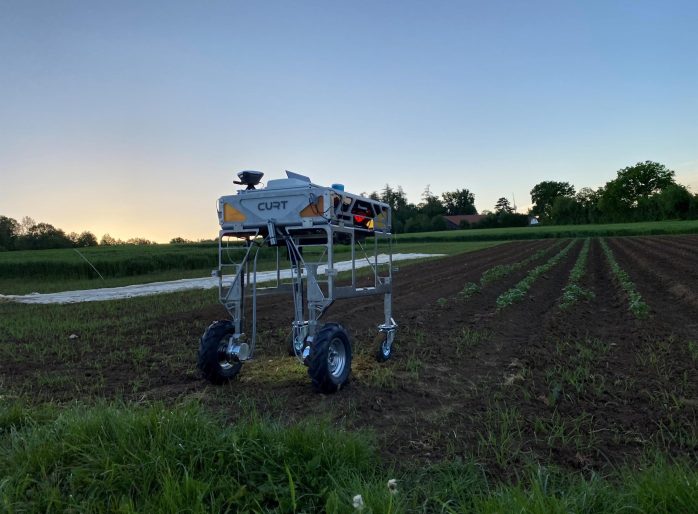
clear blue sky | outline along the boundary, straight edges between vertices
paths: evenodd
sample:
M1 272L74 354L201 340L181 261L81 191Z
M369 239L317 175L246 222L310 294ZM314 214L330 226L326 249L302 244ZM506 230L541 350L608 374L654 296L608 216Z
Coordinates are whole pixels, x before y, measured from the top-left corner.
M529 191L535 183L546 179L570 181L577 187L602 185L622 167L647 159L662 162L677 171L679 181L698 191L698 3L663 1L483 1L479 2L399 1L279 1L0 1L0 213L17 218L28 215L70 231L87 229L124 238L138 236L164 241L178 235L191 238L209 237L216 233L215 199L232 191L234 171L257 168L273 179L288 169L307 174L317 183L343 182L353 192L379 190L386 184L401 185L414 202L428 183L434 193L466 187L474 192L478 209L491 209L498 197L515 195L519 208L530 205Z

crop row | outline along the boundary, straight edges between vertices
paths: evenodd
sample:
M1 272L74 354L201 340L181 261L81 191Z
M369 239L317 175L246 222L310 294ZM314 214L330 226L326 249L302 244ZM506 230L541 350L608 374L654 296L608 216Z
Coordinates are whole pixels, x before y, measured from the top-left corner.
M526 266L546 255L546 254L562 245L562 240L548 247L541 249L525 259L509 264L500 264L488 269L482 273L479 283L468 282L458 296L462 298L467 298L478 292L487 285L502 279L514 272L526 267Z
M500 310L524 298L527 292L535 281L542 275L557 265L569 252L576 243L574 239L564 248L545 263L531 270L524 279L523 279L512 288L501 294L496 300L497 308Z
M612 251L604 239L600 239L599 241L611 269L616 279L622 288L626 293L629 305L629 310L638 318L643 318L647 316L648 312L648 307L637 290L635 285L625 271L618 264Z
M581 287L580 283L585 273L590 246L590 240L588 237L584 243L576 262L570 274L568 282L563 291L560 307L566 309L570 307L582 299L591 299L595 296L593 292Z

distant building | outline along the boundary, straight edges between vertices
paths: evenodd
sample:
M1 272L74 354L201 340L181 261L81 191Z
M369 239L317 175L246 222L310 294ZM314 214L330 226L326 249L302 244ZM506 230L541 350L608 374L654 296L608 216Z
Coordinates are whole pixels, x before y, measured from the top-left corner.
M448 229L456 229L461 228L462 224L466 223L471 226L475 225L485 218L485 215L474 214L472 215L461 215L443 216L446 222Z
M539 220L535 217L531 216L529 216L529 225L535 225L539 224Z

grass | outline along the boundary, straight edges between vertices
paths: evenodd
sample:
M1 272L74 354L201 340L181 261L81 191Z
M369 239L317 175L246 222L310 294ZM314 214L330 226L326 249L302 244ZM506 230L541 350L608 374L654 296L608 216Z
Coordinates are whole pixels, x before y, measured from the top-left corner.
M501 469L505 469L519 458L522 439L522 429L524 420L519 410L514 407L508 407L498 404L490 405L480 416L484 429L477 434L477 454L482 458L492 458Z
M486 331L478 331L464 326L460 331L455 334L454 339L456 350L456 355L458 356L465 355L481 343L489 338L491 334Z
M218 264L217 247L209 245L145 245L139 246L99 247L80 250L95 266L104 277L103 281L80 256L71 249L10 252L0 252L0 294L25 294L35 292L46 293L59 291L113 287L152 282L207 277ZM437 253L449 255L485 249L501 243L497 241L484 241L468 242L452 241L450 242L398 243L393 246L393 253ZM259 271L272 269L275 264L275 252L268 250L260 254ZM347 247L337 246L337 260L346 260L350 258ZM405 266L408 262L399 262L398 266ZM381 246L381 251L387 250ZM286 262L282 256L282 263Z
M648 317L649 308L642 298L635 285L626 272L621 267L616 260L612 251L605 240L601 238L600 242L601 246L613 273L620 286L626 293L628 301L629 309L637 318L642 319Z
M477 241L555 238L619 236L644 235L679 234L698 233L698 219L688 221L668 221L604 224L566 225L547 226L545 225L509 228L473 229L454 230L438 232L398 234L397 242L454 241Z
M559 252L545 263L533 269L519 282L513 287L501 294L496 301L497 309L501 310L524 298L532 285L539 277L553 268L565 257L576 243L576 240L573 240Z
M373 501L365 481L380 483L389 480L375 473L376 462L370 442L365 435L329 428L324 422L287 427L253 418L240 424L221 427L221 422L192 403L172 409L155 406L125 409L107 406L91 408L77 407L60 412L50 423L38 423L16 410L5 417L18 419L23 428L8 431L9 422L6 418L0 453L0 469L6 470L0 484L0 504L7 510L46 512L50 511L89 510L156 512L198 511L203 512L259 512L340 511L347 497L340 498L337 491L365 490L367 502ZM389 495L387 488L382 493L385 501Z
M101 247L94 247L79 249L80 254L90 261L105 278L124 277L173 270L211 269L217 265L217 245L209 244L164 244L160 245L126 245ZM82 257L73 249L18 251L0 253L0 278L51 278L74 279L99 279L98 275Z
M592 299L595 297L594 293L581 287L580 284L585 274L590 246L590 240L588 237L584 243L576 262L570 274L568 282L564 289L560 303L561 309L568 309L582 299Z
M192 402L166 408L160 405L140 406L76 405L62 410L52 405L30 408L15 402L0 401L0 510L11 512L80 512L103 511L138 512L305 512L354 513L353 499L360 494L365 512L478 512L590 512L609 513L632 512L695 512L698 508L698 470L688 461L669 462L658 456L639 469L620 468L607 476L563 472L531 463L515 483L491 481L471 457L439 463L396 468L379 461L371 434L332 427L320 419L288 427L253 413L247 420L231 426ZM485 412L491 432L480 434L481 450L496 452L504 465L516 454L523 418L516 409L503 407ZM542 427L553 445L564 440L574 442L579 427L561 428ZM389 490L388 480L397 480L397 489Z
M592 339L573 341L567 340L558 342L555 346L556 363L545 370L545 384L548 390L547 401L548 405L556 405L563 400L574 402L578 397L583 396L590 398L601 398L606 386L604 376L599 370L599 364L609 351L609 346L601 341Z

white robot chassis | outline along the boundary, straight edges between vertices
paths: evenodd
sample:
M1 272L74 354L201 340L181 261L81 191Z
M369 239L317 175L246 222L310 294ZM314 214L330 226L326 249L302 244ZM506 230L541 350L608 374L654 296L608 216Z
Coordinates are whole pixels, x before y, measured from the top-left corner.
M219 278L219 297L232 319L213 322L201 338L197 364L205 378L214 383L226 383L238 374L244 362L253 359L257 335L256 302L259 295L287 292L293 295L294 315L288 351L306 365L313 385L320 392L329 393L337 391L347 382L351 371L352 349L348 333L340 324L329 322L319 326L319 321L335 300L384 294L384 321L376 327L377 360L384 361L391 357L397 326L392 316L392 286L391 211L388 205L379 201L345 192L340 185L325 187L312 184L307 177L289 172L286 179L269 180L264 189L255 189L263 176L261 172L245 171L238 174L240 181L236 183L247 187L234 195L220 197L218 204L218 213L221 229L219 235L219 267L212 273ZM275 275L271 286L258 287L257 264L262 248L275 248ZM350 255L346 271L351 276L337 285L336 253ZM357 259L367 261L372 275L369 285L358 287ZM246 331L245 297L251 297L251 319L249 336ZM386 255L379 258L379 248L385 247Z

